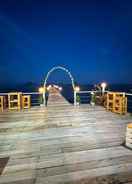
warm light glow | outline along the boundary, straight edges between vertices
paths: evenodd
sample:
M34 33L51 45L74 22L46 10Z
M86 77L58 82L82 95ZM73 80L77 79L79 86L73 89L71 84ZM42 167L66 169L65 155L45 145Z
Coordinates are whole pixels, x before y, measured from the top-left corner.
M50 84L47 88L48 92L50 90L52 86Z
M104 95L105 91L106 87L107 87L107 83L103 82L104 83L101 83L102 92Z
M40 87L38 91L40 92L38 93L44 93L44 87Z
M52 86L60 91L62 91L62 87L57 85L54 85Z
M60 87L57 85L52 85L57 89Z
M62 87L59 87L59 91L62 91Z
M73 89L77 92L81 91L80 90L80 87L78 86L77 86Z
M105 89L107 85L107 83L103 82L102 84L101 82L101 87Z

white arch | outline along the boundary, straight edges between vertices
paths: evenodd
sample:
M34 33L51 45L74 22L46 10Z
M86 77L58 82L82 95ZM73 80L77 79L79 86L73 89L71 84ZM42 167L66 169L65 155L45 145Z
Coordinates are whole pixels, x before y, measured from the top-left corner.
M66 72L69 76L71 80L73 89L74 89L75 85L74 83L74 79L70 72L69 71L69 70L64 67L60 66L55 66L57 67L53 67L47 74L44 82L44 89L45 89L47 82L48 79L51 73L56 70L62 70Z
M70 78L72 83L73 91L75 89L75 85L73 76L71 74L68 69L64 68L66 67L59 66L55 66L57 67L53 67L47 74L44 82L44 88L45 90L46 88L47 82L47 81L51 73L55 71L56 70L62 70L66 72ZM44 106L45 104L45 95L46 89L45 91L44 89L43 97L44 99Z

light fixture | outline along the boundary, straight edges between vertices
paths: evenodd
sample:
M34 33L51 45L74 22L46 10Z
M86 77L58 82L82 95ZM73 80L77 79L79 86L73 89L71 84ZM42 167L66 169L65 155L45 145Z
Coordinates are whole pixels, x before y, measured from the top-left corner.
M39 93L44 93L44 87L41 87L38 89Z
M79 92L80 91L80 87L78 86L77 86L74 88L75 92Z
M50 90L52 86L50 84L47 88L48 92Z
M102 92L104 93L107 86L107 83L103 82L101 84Z
M59 87L59 91L62 91L62 87Z
M107 84L108 83L103 82L102 84L101 82L101 87L104 88L106 88Z

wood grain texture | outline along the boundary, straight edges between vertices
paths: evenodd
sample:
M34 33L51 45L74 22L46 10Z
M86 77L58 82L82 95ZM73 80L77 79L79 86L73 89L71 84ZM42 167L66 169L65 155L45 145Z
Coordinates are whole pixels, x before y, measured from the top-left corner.
M45 108L41 107L34 107L29 110L24 110L20 112L6 112L0 113L0 158L10 157L0 176L0 184L128 184L132 183L132 151L122 146L125 140L126 128L128 123L132 121L132 117L130 115L122 116L105 111L105 109L99 106L93 107L86 105L82 105L78 107L75 107L70 104L58 93L51 93L49 97L49 106Z

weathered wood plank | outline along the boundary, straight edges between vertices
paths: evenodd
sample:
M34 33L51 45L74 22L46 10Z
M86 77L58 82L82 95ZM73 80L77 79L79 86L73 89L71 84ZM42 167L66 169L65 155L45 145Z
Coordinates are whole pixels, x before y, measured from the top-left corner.
M67 184L111 184L110 182L118 184L132 183L132 152L120 145L125 141L126 125L128 122L132 121L132 117L128 115L124 116L117 115L106 111L101 107L95 107L93 108L87 105L83 105L76 108L66 102L64 98L57 94L55 95L59 102L55 102L53 106L54 96L52 93L52 98L49 99L49 106L46 108L38 107L34 107L27 111L27 110L19 112L6 112L0 113L0 158L9 157L9 160L0 177L0 184Z

